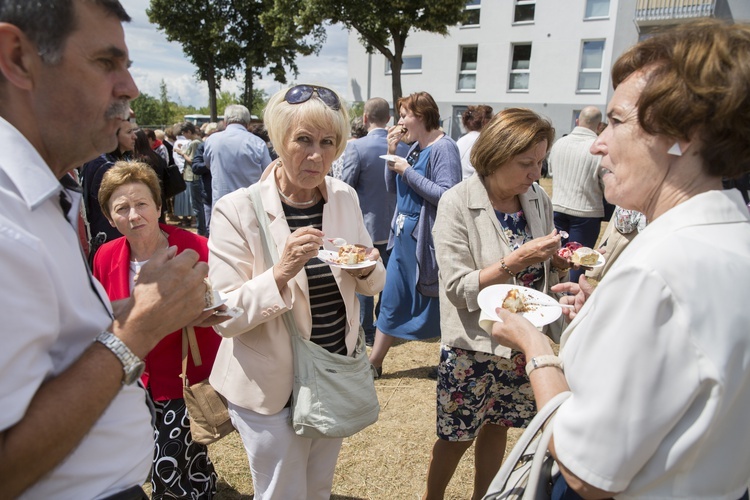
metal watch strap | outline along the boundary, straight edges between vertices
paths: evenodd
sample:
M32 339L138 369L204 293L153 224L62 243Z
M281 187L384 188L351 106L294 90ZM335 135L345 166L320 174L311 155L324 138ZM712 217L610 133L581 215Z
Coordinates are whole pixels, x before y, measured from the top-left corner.
M126 344L111 332L107 331L103 331L94 339L99 342L109 349L118 359L123 364L123 376L122 383L125 385L130 385L140 378L144 367L144 362L130 350Z
M531 374L535 369L545 367L551 366L556 367L562 369L562 363L559 357L555 355L540 355L532 358L526 365L525 369L527 376Z

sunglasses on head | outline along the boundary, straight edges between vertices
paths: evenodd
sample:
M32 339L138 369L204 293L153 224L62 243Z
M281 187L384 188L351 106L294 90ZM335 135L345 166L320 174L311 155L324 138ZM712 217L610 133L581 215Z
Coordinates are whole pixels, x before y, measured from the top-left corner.
M339 110L341 105L339 98L336 93L328 88L308 85L298 85L289 89L285 96L285 101L290 104L300 104L305 102L312 98L313 94L317 94L318 98L330 108L334 110Z

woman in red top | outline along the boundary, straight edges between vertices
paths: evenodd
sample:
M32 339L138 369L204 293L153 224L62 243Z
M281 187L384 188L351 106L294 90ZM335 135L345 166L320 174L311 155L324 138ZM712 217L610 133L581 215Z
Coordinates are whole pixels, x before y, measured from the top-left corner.
M104 244L95 255L93 273L103 285L112 301L126 298L131 295L140 269L158 249L176 245L178 252L188 249L196 250L201 261L207 261L208 252L206 238L181 229L158 223L161 206L161 190L157 176L148 165L138 162L118 162L104 176L98 196L102 210L107 219L125 236ZM182 333L179 329L163 339L145 358L146 367L142 380L153 400L156 409L155 436L156 447L152 472L152 498L211 498L216 490L217 475L207 453L206 446L193 442L182 391ZM200 352L201 366L195 366L192 356L188 356L187 377L192 384L201 381L209 376L221 338L209 327L196 327L195 332Z

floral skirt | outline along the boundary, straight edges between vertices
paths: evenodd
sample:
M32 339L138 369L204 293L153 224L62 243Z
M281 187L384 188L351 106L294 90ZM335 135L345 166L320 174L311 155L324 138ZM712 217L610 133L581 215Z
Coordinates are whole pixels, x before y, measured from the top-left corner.
M523 354L514 350L509 359L486 353L462 349L443 345L441 349L441 359L438 367L437 390L437 434L439 438L451 441L465 441L474 439L483 425L487 423L508 427L526 427L537 411L530 383L525 371L526 360Z

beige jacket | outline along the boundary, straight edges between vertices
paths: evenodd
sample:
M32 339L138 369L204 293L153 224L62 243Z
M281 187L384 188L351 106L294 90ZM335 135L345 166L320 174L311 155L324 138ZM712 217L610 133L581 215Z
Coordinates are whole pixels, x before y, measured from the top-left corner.
M500 259L511 252L511 247L500 225L480 176L474 175L452 188L443 195L438 206L437 219L433 228L433 235L439 269L440 291L441 339L444 345L500 355L504 348L488 335L478 324L480 312L478 302L480 270L491 265L498 265ZM534 184L527 192L519 197L531 234L535 238L550 234L554 228L551 201L540 185ZM550 260L544 262L545 278L539 290L547 294L550 286L560 282L556 272L550 272ZM562 324L561 320L548 335L559 335Z
M212 215L209 245L209 276L214 287L225 296L229 307L241 307L245 312L241 317L230 320L215 328L223 338L209 379L212 386L234 404L262 414L275 414L283 408L291 395L293 375L291 342L282 318L284 312L291 310L301 334L309 339L312 323L306 274L303 268L280 292L275 283L270 263L265 261L258 223L246 187L223 197L217 202ZM323 230L328 237L342 237L348 241L373 246L364 225L356 193L350 186L329 176L319 187L326 201L323 212ZM383 289L385 278L385 268L380 260L368 278L358 280L336 267L331 268L345 303L347 318L346 343L349 355L354 350L359 328L359 304L355 294L374 295ZM275 162L267 168L260 180L261 199L270 220L269 228L280 255L290 234L274 179Z

